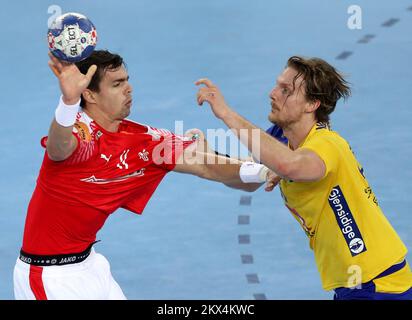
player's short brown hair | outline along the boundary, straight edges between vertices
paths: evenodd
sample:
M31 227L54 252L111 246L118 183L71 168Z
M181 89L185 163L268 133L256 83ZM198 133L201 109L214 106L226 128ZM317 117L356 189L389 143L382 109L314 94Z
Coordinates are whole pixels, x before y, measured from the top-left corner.
M112 53L107 50L95 50L89 57L82 61L75 63L81 73L86 74L90 66L95 65L98 67L87 89L97 92L100 90L99 85L105 72L108 70L114 70L120 67L124 64L123 58L118 54ZM82 96L80 105L85 108L85 101Z
M295 80L301 76L303 77L302 85L304 82L306 89L306 98L310 101L320 100L320 107L316 110L315 115L318 122L329 122L329 116L335 109L337 101L342 97L346 100L351 94L351 90L349 84L339 72L335 68L325 61L319 58L305 58L298 56L293 56L288 59L287 66L288 67L292 68L298 72L294 79L293 84L295 90Z

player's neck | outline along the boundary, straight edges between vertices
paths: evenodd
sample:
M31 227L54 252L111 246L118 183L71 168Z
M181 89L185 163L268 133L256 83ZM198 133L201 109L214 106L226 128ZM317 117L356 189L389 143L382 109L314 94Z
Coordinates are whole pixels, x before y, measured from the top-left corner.
M315 119L311 119L305 118L307 119L302 119L301 121L291 124L287 127L282 130L284 130L284 134L287 138L289 142L289 146L293 149L291 150L296 150L303 141L304 141L314 125L315 125L316 121Z
M121 120L115 120L111 119L104 113L97 109L89 108L85 109L82 110L101 127L105 130L109 132L118 132L118 129L121 122Z

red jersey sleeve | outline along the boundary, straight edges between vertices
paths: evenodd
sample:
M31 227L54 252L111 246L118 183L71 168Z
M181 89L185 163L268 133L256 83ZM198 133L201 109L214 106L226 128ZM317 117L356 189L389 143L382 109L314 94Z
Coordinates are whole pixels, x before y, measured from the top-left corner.
M168 171L172 171L177 163L178 160L183 153L186 148L194 142L191 138L180 135L177 135L167 130L151 128L154 132L158 133L161 137L160 141L153 150L152 155L153 160L156 165L158 165Z
M77 120L73 128L72 134L77 140L77 144L76 148L70 156L70 157L63 161L67 164L77 164L86 161L91 158L96 150L96 132L95 128L93 124L89 123L82 118L80 112L77 117ZM41 144L45 149L46 147L48 137L46 136L41 139Z
M174 134L167 130L151 128L149 130L154 138L153 140L154 146L151 150L151 156L154 165L148 173L147 171L147 176L152 178L150 182L146 184L144 191L137 194L121 207L134 212L141 214L156 189L164 177L169 171L173 170L178 160L186 148L194 142L192 139L179 135ZM144 154L141 155L143 158Z

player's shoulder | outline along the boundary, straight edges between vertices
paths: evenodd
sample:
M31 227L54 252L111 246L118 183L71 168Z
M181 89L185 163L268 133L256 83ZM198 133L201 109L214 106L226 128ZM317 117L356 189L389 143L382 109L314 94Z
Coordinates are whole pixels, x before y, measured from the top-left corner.
M122 122L122 128L128 131L141 132L151 136L156 140L160 139L161 137L166 138L170 137L174 137L175 135L173 132L167 129L162 128L158 128L145 124L130 120L131 119L124 119Z
M314 127L309 137L308 142L320 142L325 146L333 146L340 147L348 145L347 141L336 131L332 130L332 129L329 123L318 122Z
M162 130L158 129L146 124L138 122L128 119L123 119L120 125L119 132L133 133L136 134L143 134L152 136L157 139L164 134L161 134Z
M83 110L81 110L77 113L76 117L76 121L73 127L73 133L74 133L83 141L90 142L95 133L96 129L96 125L94 123L93 119L88 116Z

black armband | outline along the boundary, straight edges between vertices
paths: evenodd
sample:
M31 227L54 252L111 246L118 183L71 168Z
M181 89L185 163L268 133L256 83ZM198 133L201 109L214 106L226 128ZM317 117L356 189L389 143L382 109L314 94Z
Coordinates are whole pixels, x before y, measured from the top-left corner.
M223 156L229 158L231 157L227 154L222 154L216 151L214 151L216 155L221 156Z

